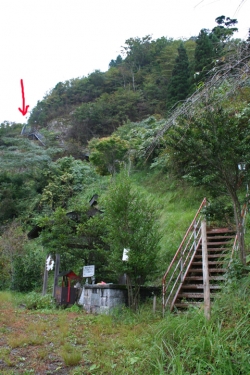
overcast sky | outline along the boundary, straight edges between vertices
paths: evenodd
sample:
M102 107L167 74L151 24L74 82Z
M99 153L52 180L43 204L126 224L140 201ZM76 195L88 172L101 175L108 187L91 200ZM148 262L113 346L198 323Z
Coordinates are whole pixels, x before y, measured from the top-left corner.
M110 60L117 57L125 40L131 37L142 37L149 34L154 40L163 36L170 38L187 38L197 35L202 28L212 29L215 25L215 18L222 15L238 19L239 32L234 35L246 40L248 34L250 9L250 0L117 0L0 0L0 123L4 121L26 122L28 115L24 116L18 111L18 107L22 107L20 80L23 79L25 93L26 105L30 105L29 111L35 106L38 100L42 100L45 94L59 82L63 82L69 79L85 76L97 69L107 71Z

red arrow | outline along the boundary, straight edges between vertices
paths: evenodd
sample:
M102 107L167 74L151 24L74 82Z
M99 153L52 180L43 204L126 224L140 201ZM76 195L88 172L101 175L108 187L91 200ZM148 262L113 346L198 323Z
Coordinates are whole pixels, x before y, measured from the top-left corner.
M21 85L22 95L22 99L23 109L19 108L18 108L20 112L21 112L23 116L26 115L26 114L28 110L29 106L28 104L25 108L25 98L24 91L23 80L21 79L20 81Z

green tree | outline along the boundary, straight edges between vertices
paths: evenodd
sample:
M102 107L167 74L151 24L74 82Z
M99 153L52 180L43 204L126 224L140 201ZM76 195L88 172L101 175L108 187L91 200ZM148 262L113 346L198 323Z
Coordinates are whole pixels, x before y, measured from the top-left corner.
M171 129L166 139L168 146L168 153L170 157L171 163L179 175L183 176L194 184L204 186L214 196L218 196L226 194L230 197L234 210L235 222L239 239L240 257L242 263L246 265L246 254L244 244L243 218L241 214L242 210L242 205L245 201L245 198L242 199L242 172L239 171L238 164L242 161L249 163L250 157L250 126L249 122L250 108L249 104L242 103L240 98L234 102L232 97L230 103L222 103L217 100L222 98L218 95L208 101L208 97L201 110L188 118L183 118L179 120L178 125Z
M20 222L13 220L5 229L0 238L0 262L1 266L0 281L0 288L5 289L13 287L14 281L14 277L16 265L25 255L25 243L27 242L27 238L20 223Z
M89 147L91 152L90 157L90 161L97 167L97 171L102 175L113 174L119 170L120 164L124 159L129 147L126 141L117 136L110 136L112 137L107 137L99 139L92 139L89 143Z
M188 95L190 91L190 71L188 58L186 50L182 42L178 48L178 56L176 57L175 64L173 69L172 74L168 88L167 103L167 107L170 108L177 102L185 99Z
M95 181L98 177L94 169L91 165L79 160L76 160L72 157L65 157L59 159L55 162L50 163L47 169L43 173L46 183L43 189L40 202L40 208L45 208L50 210L54 210L59 207L66 208L68 203L69 199L82 191L90 184Z
M35 290L40 291L42 287L43 276L44 268L44 263L46 256L43 248L36 246L30 242L25 245L24 249L24 253L22 257L18 257L14 258L14 268L13 281L11 287L15 290L21 292L29 292Z
M84 103L75 110L73 124L74 132L74 138L85 144L93 137L102 137L109 136L119 126L129 119L136 121L145 115L147 109L144 101L143 94L139 91L135 91L120 88L111 94L102 94L97 100L92 103Z
M1 268L0 279L0 289L12 289L16 291L25 292L33 290L35 288L41 288L45 255L42 248L30 243L19 221L12 221L5 229L0 239L0 264Z
M208 79L208 74L217 62L216 60L220 59L223 56L225 47L233 35L239 29L233 27L238 21L225 16L221 16L216 18L217 25L210 31L206 29L202 29L199 34L196 40L195 59L194 70L195 68L195 82L199 82Z
M121 55L118 55L116 59L117 60L114 60L112 59L109 64L109 66L110 68L115 67L116 67L121 64L123 60L122 59Z
M206 76L207 74L211 69L213 65L214 53L214 46L212 40L209 36L209 34L208 30L204 29L202 29L199 34L196 40L195 57L195 62L194 66L195 72L195 81L197 82L202 81L202 80L207 78Z
M66 210L61 208L57 208L53 213L48 216L44 216L37 219L37 224L43 229L39 237L38 242L43 246L47 253L55 256L58 252L61 256L61 267L64 271L73 267L77 267L77 271L80 268L83 262L82 249L82 243L80 247L77 241L73 240L76 235L76 225L75 221L71 220L66 214Z
M112 279L112 273L108 265L108 257L110 246L104 240L107 234L107 230L104 219L103 215L99 214L95 216L81 222L77 227L75 241L82 243L82 250L81 257L84 261L84 265L95 265L95 274L96 282L104 280L116 281Z
M156 261L159 248L158 242L160 238L155 210L141 193L134 188L126 170L123 170L112 182L107 195L104 200L106 222L108 235L107 233L106 241L110 246L110 254L109 258L110 268L114 270L115 274L118 276L125 273L127 276L127 282L130 306L136 309L138 305L140 287L145 281L150 279L156 270ZM128 261L122 260L124 248L128 250Z
M131 75L132 85L133 90L137 90L137 84L136 75L142 68L150 63L151 57L151 41L152 37L149 35L147 35L141 39L137 37L135 38L131 38L125 41L125 46L123 46L122 54L125 55L124 63ZM137 76L138 78L138 73Z
M58 208L49 216L40 217L37 221L38 225L43 228L38 241L46 250L47 254L54 256L57 252L61 257L60 265L62 271L73 269L79 270L85 265L94 264L96 268L96 277L100 280L107 276L107 253L109 246L105 243L103 239L106 233L105 225L100 214L93 217L88 216L89 207L78 207L78 211L73 211L77 218L73 219L64 209Z
M234 33L238 31L238 28L234 27L238 22L237 19L231 19L230 17L226 17L224 15L217 17L215 20L217 24L217 26L212 29L212 34L214 34L220 42L224 44L229 41L229 40L233 35Z

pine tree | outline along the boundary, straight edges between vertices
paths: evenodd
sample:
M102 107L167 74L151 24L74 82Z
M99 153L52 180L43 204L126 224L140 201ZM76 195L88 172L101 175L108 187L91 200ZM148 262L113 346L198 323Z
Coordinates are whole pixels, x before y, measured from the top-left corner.
M208 30L204 29L203 28L200 32L198 37L196 41L195 58L195 82L197 82L201 81L205 79L207 74L212 67L214 56L214 38L211 38L208 32Z
M238 29L234 27L238 20L223 16L221 16L216 18L217 26L213 28L211 32L205 28L201 30L198 37L196 41L195 58L195 77L194 79L196 83L208 79L208 73L212 68L214 64L217 60L221 58L225 52L225 47L227 43L233 35Z
M178 48L178 55L176 58L174 67L172 72L172 76L168 87L167 100L167 108L171 108L173 105L179 101L186 99L190 91L190 70L188 58L186 50L182 42Z

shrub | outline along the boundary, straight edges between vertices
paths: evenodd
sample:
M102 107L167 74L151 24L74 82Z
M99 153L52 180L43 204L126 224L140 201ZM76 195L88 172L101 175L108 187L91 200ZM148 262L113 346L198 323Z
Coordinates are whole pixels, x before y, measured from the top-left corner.
M32 292L25 295L23 295L22 301L24 305L25 305L27 309L35 310L42 309L52 309L56 307L56 306L55 302L51 296L52 295L47 295L49 294L43 296L39 293L35 292Z

